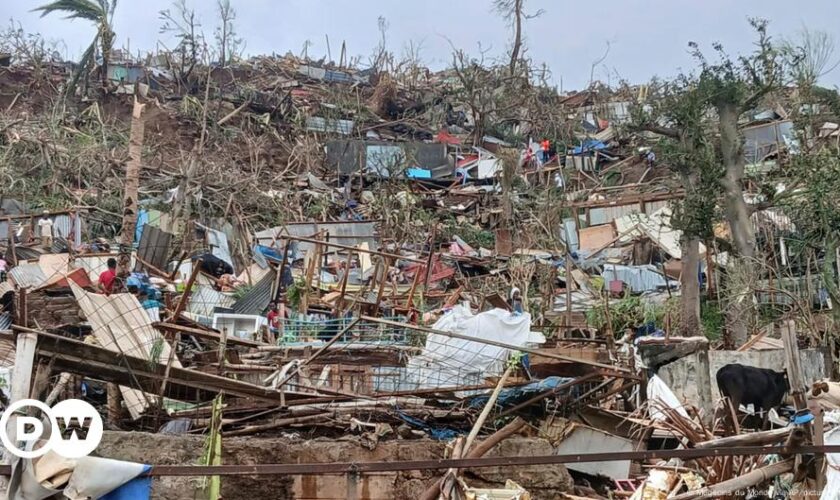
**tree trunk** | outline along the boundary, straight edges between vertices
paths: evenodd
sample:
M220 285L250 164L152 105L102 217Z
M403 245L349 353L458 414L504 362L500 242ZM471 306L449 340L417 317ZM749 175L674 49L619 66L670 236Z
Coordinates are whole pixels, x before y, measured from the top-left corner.
M127 276L129 272L131 253L137 221L139 178L145 125L142 116L145 105L141 103L135 98L131 121L128 151L129 157L126 167L126 174L124 192L124 203L120 245L120 252L118 262L118 275Z
M103 60L101 67L101 77L103 90L108 90L108 69L111 52L111 48L113 44L114 33L111 31L109 26L105 25L102 29L102 32L100 36L102 56Z
M719 125L721 137L721 152L725 173L722 183L724 190L724 195L726 217L730 227L735 248L739 256L745 258L753 258L755 251L755 240L754 231L750 218L750 211L744 199L741 183L744 170L743 145L737 128L738 112L735 106L729 103L717 106L719 117Z
M739 273L749 276L755 266L752 260L755 255L755 237L750 215L750 211L744 199L741 182L744 170L743 145L737 127L739 113L735 103L718 103L717 108L719 120L721 152L725 173L721 182L724 189L724 201L726 217L730 228L737 258L730 260L732 268L740 267ZM751 302L750 295L752 291L742 286L729 287L729 305L726 310L727 323L730 330L734 348L741 347L748 339L747 316Z
M509 68L511 76L514 75L521 48L522 38L522 0L514 0L514 40L513 46L511 52L511 58Z
M698 272L699 264L699 239L683 237L682 242L681 277L681 309L679 331L682 336L694 336L700 332L700 289Z

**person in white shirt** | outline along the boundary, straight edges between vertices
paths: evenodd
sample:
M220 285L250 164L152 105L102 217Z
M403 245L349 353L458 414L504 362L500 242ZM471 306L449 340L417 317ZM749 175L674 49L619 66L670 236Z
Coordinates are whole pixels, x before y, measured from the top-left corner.
M39 232L40 237L42 246L46 249L50 249L52 245L53 237L53 222L48 216L49 212L45 210L42 217L38 222Z

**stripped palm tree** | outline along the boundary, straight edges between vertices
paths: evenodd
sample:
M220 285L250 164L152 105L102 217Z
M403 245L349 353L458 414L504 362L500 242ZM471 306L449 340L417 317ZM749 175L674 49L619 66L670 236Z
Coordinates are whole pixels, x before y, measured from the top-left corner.
M95 53L98 44L102 57L101 75L103 87L107 87L108 76L107 72L111 51L115 36L112 26L113 16L117 0L55 0L33 10L40 11L42 17L53 12L62 12L67 14L66 19L85 19L94 23L97 28L97 33L90 46L86 49L81 58L68 86L68 94L72 94L80 78L87 77L95 65Z

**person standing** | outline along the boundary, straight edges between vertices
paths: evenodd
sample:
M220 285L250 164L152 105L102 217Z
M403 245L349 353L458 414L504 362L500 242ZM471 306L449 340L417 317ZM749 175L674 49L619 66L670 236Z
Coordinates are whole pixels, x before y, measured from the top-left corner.
M551 148L550 141L546 138L544 138L541 143L542 161L543 164L548 163L550 159L550 146Z
M116 274L117 262L115 258L109 258L107 261L107 270L102 272L99 277L99 290L106 295L109 295L114 292L117 273Z
M53 234L53 221L49 217L49 213L46 209L43 213L42 218L38 221L39 233L41 240L42 247L48 250L52 248Z

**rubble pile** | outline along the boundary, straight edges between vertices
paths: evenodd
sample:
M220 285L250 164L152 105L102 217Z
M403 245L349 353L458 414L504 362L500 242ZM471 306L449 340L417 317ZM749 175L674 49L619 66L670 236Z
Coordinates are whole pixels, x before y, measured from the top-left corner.
M763 484L793 499L834 477L835 455L801 447L833 443L838 421L832 345L824 321L831 300L810 260L790 277L761 274L746 302L784 308L785 314L753 326L751 339L735 351L722 335L721 289L733 288L728 227L720 223L689 265L678 219L686 192L669 162L657 159L657 139L633 125L632 108L647 100L647 86L612 89L599 85L568 95L473 64L439 72L361 69L289 56L257 57L223 66L198 67L186 81L163 56L136 60L115 52L109 67L108 87L53 114L69 72L64 64L20 62L0 69L0 167L11 178L0 207L4 404L16 399L83 399L95 405L110 430L207 436L207 466L220 465L225 439L243 436L351 437L370 453L388 442L447 442L446 460L470 462L444 469L411 496L474 498L695 498L730 495ZM742 126L749 169L759 173L779 167L796 149L791 120L773 110ZM482 474L480 459L517 434L541 439L547 450L528 465L552 464L562 486L524 474L514 479ZM761 206L761 193L754 193L757 243L781 252L797 230L783 210ZM681 329L683 288L698 283L705 296L702 324L694 332ZM731 387L721 369L739 365L768 371L732 371L748 382ZM131 201L130 174L139 153L139 190ZM51 491L68 491L73 465L62 483L37 483ZM779 382L794 405L767 399ZM24 461L33 481L50 462ZM551 457L590 454L611 456L550 462ZM820 139L830 143L836 123L820 128ZM734 447L762 447L738 454ZM787 371L781 380L767 373Z

